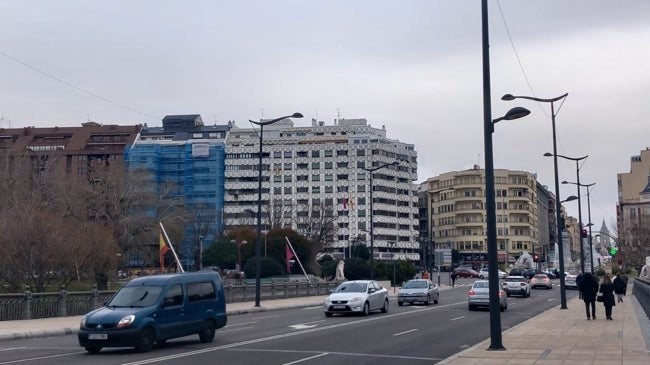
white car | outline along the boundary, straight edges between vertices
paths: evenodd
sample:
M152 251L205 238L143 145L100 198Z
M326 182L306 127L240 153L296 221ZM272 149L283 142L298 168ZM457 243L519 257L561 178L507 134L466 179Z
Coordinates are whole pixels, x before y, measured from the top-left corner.
M479 278L481 279L485 279L489 278L489 273L488 268L481 268L479 272ZM498 270L498 275L499 279L503 279L507 277L508 275L507 273L501 270Z
M336 313L342 314L359 313L367 316L370 311L379 310L385 314L388 310L388 291L377 282L373 280L358 280L354 281L347 281L340 284L325 300L323 309L326 317L330 317Z
M490 307L489 288L489 280L476 280L473 284L471 288L468 293L468 309L472 311L479 307ZM499 297L500 311L505 311L508 305L507 300L507 295L505 291L501 288L499 288Z
M522 276L509 276L504 279L502 284L502 288L506 293L509 298L512 295L519 295L523 297L530 297L531 287L530 289L530 284L526 278Z
M439 291L437 286L431 281L427 279L412 279L403 284L397 294L398 305L401 306L405 303L412 304L416 302L420 302L428 305L432 302L438 305L439 297Z

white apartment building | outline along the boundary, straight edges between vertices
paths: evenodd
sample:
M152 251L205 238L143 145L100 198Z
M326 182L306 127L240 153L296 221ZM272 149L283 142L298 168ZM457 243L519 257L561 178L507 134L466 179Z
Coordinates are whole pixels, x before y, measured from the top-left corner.
M273 227L288 227L310 237L310 221L319 216L332 216L336 229L326 250L338 258L348 257L352 243L359 242L370 246L372 230L375 259L392 259L419 260L417 192L417 155L414 145L387 138L385 127L375 128L369 125L365 119L338 119L331 125L312 119L311 125L306 127L294 126L293 120L287 119L263 127L262 180L262 230L266 231ZM258 196L259 128L240 128L233 124L226 139L224 225L226 230L242 225L256 226L257 202ZM370 195L373 199L371 212ZM369 227L372 218L373 230ZM387 165L397 161L398 165Z
M429 207L428 231L431 236L427 238L432 244L434 249L457 249L461 256L460 261L478 266L487 264L487 235L485 200L485 170L477 166L469 170L448 172L428 179L426 183ZM500 169L495 169L495 189L498 255L498 262L512 264L524 252L532 252L535 245L540 244L538 185L535 175L529 172ZM548 211L544 211L544 224L548 225ZM542 241L548 244L548 237ZM548 233L548 226L543 230Z

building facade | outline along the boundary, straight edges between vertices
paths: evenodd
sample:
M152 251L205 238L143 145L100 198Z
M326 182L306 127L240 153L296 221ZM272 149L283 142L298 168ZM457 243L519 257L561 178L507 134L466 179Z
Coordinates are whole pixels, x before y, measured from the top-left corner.
M145 125L125 153L125 159L131 171L149 171L157 187L167 186L169 190L169 198L179 197L186 213L183 240L180 244L179 260L187 270L199 270L201 250L222 237L224 228L223 223L225 167L225 141L230 125L218 125L206 126L199 115L170 115L163 118L162 127L150 127ZM133 252L125 261L128 266L141 266L142 255Z
M479 266L487 264L487 253L485 197L485 170L477 166L469 170L448 172L428 179L425 187L428 203L428 227L425 231L428 236L425 240L431 243L435 249L445 248L457 250L463 263ZM550 243L549 231L550 225L548 211L540 212L540 208L544 209L548 208L548 197L538 200L540 186L534 174L524 171L495 169L495 188L498 256L499 264L513 264L523 252L532 252L535 245ZM540 215L544 216L540 223ZM545 226L540 230L540 224ZM549 193L544 189L545 195ZM545 237L540 237L541 232Z
M630 157L630 172L617 174L618 190L617 223L618 236L617 240L612 237L618 245L617 261L624 265L630 265L637 268L645 264L645 257L650 255L650 148L646 148L637 155Z
M264 127L262 139L262 231L277 227L291 228L309 237L315 220L329 217L336 228L325 250L338 258L349 257L354 243L374 246L375 260L394 259L419 260L417 188L414 182L417 178L417 155L414 145L388 138L386 129L371 127L365 119L338 119L331 125L313 119L310 126L296 126L290 118ZM226 140L226 167L224 221L226 231L241 225L257 226L258 175L260 140L259 129L241 128L233 125Z

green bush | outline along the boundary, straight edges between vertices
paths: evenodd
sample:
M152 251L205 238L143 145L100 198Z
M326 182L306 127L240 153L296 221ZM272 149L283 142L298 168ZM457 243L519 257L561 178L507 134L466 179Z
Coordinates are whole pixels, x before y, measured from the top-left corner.
M601 277L605 275L606 273L606 271L602 268L600 268L595 271L597 272L595 272L598 277Z
M353 257L345 260L344 271L344 275L346 279L351 280L361 280L370 278L370 267L368 263L362 259Z
M278 276L283 276L285 270L281 264L274 259L267 257L260 257L260 277L262 278ZM244 271L247 278L256 278L256 265L254 257L247 260L243 266Z
M321 261L321 277L327 279L333 279L336 275L336 268L338 264L338 262L337 261L329 260L323 260L325 261Z

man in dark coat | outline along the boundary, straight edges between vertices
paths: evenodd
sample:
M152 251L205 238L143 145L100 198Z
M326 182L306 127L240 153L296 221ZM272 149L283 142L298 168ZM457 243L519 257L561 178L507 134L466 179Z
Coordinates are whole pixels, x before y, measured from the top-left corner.
M583 298L581 288L580 290L581 284L584 278L584 275L581 271L576 277L575 281L579 291L579 299L581 299Z
M595 308L596 297L598 292L599 286L598 282L594 276L590 273L585 273L580 283L579 288L582 294L582 298L585 304L587 319L590 320L592 316L594 320L596 319ZM589 309L591 305L591 314Z
M613 281L614 289L614 293L616 294L618 301L617 299L618 304L623 302L623 297L625 296L626 292L627 285L627 281L622 277L620 272L617 272L615 277Z

